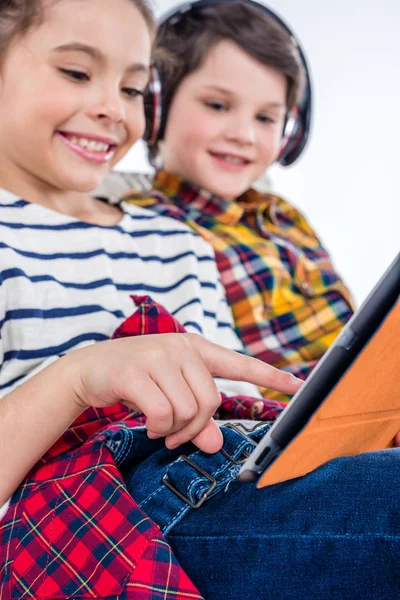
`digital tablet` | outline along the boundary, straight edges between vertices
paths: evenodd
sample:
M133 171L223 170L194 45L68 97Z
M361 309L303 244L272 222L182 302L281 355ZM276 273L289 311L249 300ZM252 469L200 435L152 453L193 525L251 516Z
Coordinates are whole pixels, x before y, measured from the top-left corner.
M400 430L400 253L395 259L357 312L353 316L302 386L243 465L237 477L242 481L258 481L258 487L277 483L306 474L332 458L390 447L395 436Z

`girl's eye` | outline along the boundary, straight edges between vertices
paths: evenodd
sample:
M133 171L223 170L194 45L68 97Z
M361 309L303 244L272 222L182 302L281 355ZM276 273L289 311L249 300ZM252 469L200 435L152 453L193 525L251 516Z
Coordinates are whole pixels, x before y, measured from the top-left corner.
M145 96L144 95L144 91L136 88L124 88L121 90L131 98L136 98Z
M226 110L226 106L221 102L211 101L206 101L205 104L208 107L213 110L220 112Z
M70 69L66 69L60 68L59 70L64 74L76 81L89 81L89 76L84 72Z

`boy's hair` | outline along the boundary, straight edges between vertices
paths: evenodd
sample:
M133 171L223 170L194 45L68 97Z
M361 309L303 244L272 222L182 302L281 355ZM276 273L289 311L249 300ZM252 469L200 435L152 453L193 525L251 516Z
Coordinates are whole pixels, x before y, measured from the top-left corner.
M15 36L25 34L32 26L41 24L43 17L43 10L45 6L45 0L0 0L0 61ZM136 6L143 16L151 32L155 31L155 23L152 11L147 0L130 0Z
M168 110L174 95L183 79L201 66L211 48L217 43L223 40L229 40L236 44L249 55L264 65L268 66L284 74L288 82L286 101L288 112L293 108L302 95L305 75L300 56L290 34L263 11L262 6L258 8L245 2L223 3L197 9L195 4L191 10L175 20L171 19L159 27L156 37L154 49L154 61L160 74L162 83L162 106L163 116L159 139L162 139L166 123ZM151 159L157 157L157 147L149 148Z

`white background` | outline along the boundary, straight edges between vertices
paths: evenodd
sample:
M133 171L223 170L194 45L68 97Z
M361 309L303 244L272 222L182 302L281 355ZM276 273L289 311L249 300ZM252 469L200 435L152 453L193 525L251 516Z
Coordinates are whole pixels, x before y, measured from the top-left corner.
M270 0L267 5L277 11L297 34L311 66L314 89L313 127L311 140L304 155L292 168L271 167L270 173L275 191L286 197L305 213L329 250L339 271L353 292L359 305L400 248L399 160L400 156L400 4L399 0L335 0L330 2L318 0ZM142 149L138 144L118 167L124 170L148 170ZM175 0L158 0L153 3L158 14L180 3Z

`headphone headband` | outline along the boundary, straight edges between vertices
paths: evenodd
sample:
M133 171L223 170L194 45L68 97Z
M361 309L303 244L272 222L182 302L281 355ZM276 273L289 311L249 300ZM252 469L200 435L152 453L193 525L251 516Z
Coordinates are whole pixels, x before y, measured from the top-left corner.
M311 125L312 103L312 89L309 68L303 51L294 33L284 21L276 13L266 6L254 0L198 0L194 2L186 2L166 12L159 21L159 29L177 23L187 15L196 11L200 11L204 8L224 4L246 4L255 7L283 28L290 36L291 40L299 55L305 76L304 89L301 97L292 113L287 116L282 149L278 161L282 166L287 166L295 162L303 151L308 141ZM149 92L152 96L146 99L145 107L148 125L146 131L145 138L149 146L154 146L157 142L167 115L163 114L161 97L155 96L153 89L159 87L159 83L155 84L153 79L158 79L154 71ZM287 132L288 122L291 130Z

